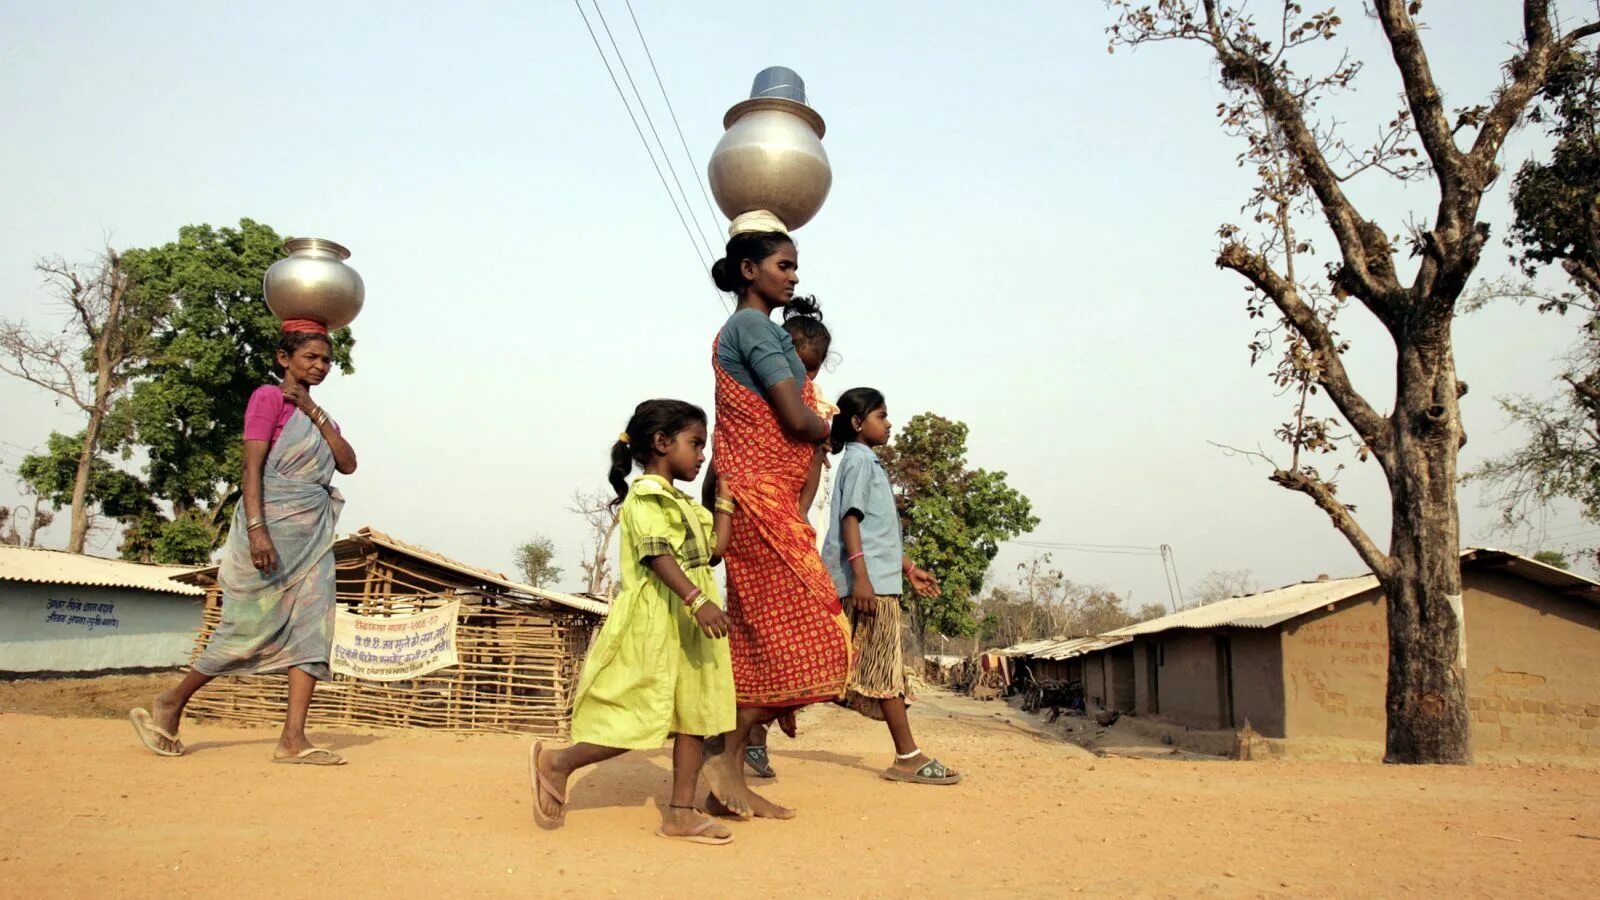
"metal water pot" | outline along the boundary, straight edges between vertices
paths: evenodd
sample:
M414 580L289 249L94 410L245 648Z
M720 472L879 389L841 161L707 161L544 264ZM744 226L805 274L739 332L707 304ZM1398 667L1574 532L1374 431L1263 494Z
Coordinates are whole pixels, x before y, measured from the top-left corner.
M822 117L805 102L804 83L796 73L784 67L771 67L757 74L750 98L730 108L724 118L725 133L711 155L707 171L712 193L723 213L731 219L760 208L774 213L790 230L803 226L815 216L828 196L832 180L830 163L821 141L826 129Z
M302 318L317 320L332 330L349 325L361 311L364 301L364 285L361 276L344 262L351 255L348 249L332 241L316 238L293 238L284 243L289 255L272 264L264 274L263 291L268 308L281 320Z

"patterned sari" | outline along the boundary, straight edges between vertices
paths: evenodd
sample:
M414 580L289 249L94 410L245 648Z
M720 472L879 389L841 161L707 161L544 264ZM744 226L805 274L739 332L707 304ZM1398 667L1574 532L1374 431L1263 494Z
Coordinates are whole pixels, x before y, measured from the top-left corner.
M332 450L305 414L296 409L267 455L263 475L263 514L277 558L277 569L263 575L252 564L244 503L237 504L218 570L222 593L222 621L193 668L210 676L283 672L296 667L323 681L333 677L328 662L335 615L335 562L332 550L337 519L344 499L330 483L335 470Z
M842 697L850 662L849 626L817 549L815 532L797 507L816 447L787 437L766 400L724 371L717 359L714 341L712 359L716 380L716 419L712 453L717 476L738 504L727 556L728 612L733 624L730 645L737 704L741 707L792 707ZM806 406L814 406L815 388L808 380L801 389Z

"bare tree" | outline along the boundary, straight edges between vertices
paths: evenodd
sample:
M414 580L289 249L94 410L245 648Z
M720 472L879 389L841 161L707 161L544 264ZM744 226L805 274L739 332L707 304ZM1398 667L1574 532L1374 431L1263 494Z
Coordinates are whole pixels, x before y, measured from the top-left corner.
M1234 597L1243 596L1253 593L1256 589L1252 571L1248 569L1238 570L1214 570L1206 574L1194 587L1190 595L1190 602L1192 606L1204 605Z
M1103 633L1143 619L1130 615L1121 596L1100 586L1079 584L1070 580L1059 570L1052 568L1050 554L1040 554L1018 565L1016 585L994 587L980 602L980 630L991 646L1007 646L1024 641L1055 637L1079 637ZM1141 610L1140 617L1149 618L1149 607Z
M19 488L23 493L33 495L32 507L21 505L11 508L0 507L0 545L6 545L32 548L38 547L38 534L53 523L55 516L51 511L44 508L44 499L27 482L19 482ZM27 529L25 538L19 526L24 523Z
M580 561L580 568L585 575L587 593L609 597L615 592L616 576L608 560L610 548L619 524L617 508L610 493L604 489L589 492L575 491L568 510L583 517L589 529L588 557Z
M1467 387L1456 378L1451 329L1456 308L1488 237L1488 226L1477 219L1483 194L1500 173L1496 160L1504 142L1555 63L1578 42L1600 31L1600 23L1559 32L1548 0L1524 0L1520 46L1502 68L1504 82L1484 104L1447 111L1414 19L1423 4L1414 0L1373 0L1371 8L1387 40L1404 89L1405 108L1381 128L1373 146L1355 151L1316 113L1317 100L1351 85L1361 65L1344 57L1322 75L1300 75L1289 64L1297 49L1334 39L1342 20L1331 10L1306 15L1294 0L1277 5L1280 14L1261 28L1243 3L1110 0L1118 20L1108 29L1112 48L1173 40L1202 44L1215 59L1227 99L1217 110L1224 126L1247 141L1241 164L1253 166L1261 184L1246 206L1255 221L1254 240L1238 225L1223 225L1216 264L1244 276L1250 286L1249 314L1270 324L1251 349L1259 357L1273 334L1282 334L1283 361L1275 375L1296 396L1296 417L1278 431L1292 449L1289 464L1275 467L1271 480L1308 498L1325 513L1380 581L1388 598L1387 761L1401 763L1466 763L1470 755L1462 639L1456 456L1465 439L1457 402ZM1392 524L1388 551L1382 549L1337 496L1336 482L1301 457L1333 451L1343 438L1335 420L1307 416L1305 403L1320 390L1333 401L1362 457L1375 457L1389 484ZM1396 389L1391 412L1382 414L1358 391L1341 360L1346 345L1333 327L1333 317L1352 296L1384 327L1394 341ZM1403 180L1430 176L1439 194L1432 222L1411 223L1406 241L1361 214L1345 189L1349 179L1376 173ZM1296 270L1296 260L1313 252L1309 242L1290 227L1292 212L1319 212L1339 250L1320 284ZM1415 268L1408 284L1402 280L1401 265Z
M142 340L150 334L150 320L141 315L130 295L131 285L120 254L108 246L94 263L86 267L70 264L60 257L41 260L35 267L44 277L47 289L68 309L66 326L53 333L32 330L25 322L0 319L0 370L44 389L77 406L87 418L71 499L71 522L67 551L82 554L89 530L88 492L92 465L100 449L103 425L116 400L129 388L129 369Z

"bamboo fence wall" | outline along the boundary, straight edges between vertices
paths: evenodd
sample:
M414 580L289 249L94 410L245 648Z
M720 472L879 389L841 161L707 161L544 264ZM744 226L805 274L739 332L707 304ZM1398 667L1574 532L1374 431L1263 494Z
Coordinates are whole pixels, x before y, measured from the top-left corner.
M341 548L337 560L337 597L341 608L366 616L408 615L460 600L456 637L459 664L415 679L383 682L361 680L338 674L317 687L309 714L312 725L353 725L384 728L426 728L457 732L515 732L555 738L567 737L577 675L599 616L549 606L476 585L460 584L470 579L384 549L369 548L363 553ZM219 677L197 693L187 708L195 718L251 724L281 725L286 711L286 675ZM202 624L191 660L203 650L221 619L221 588L209 584Z

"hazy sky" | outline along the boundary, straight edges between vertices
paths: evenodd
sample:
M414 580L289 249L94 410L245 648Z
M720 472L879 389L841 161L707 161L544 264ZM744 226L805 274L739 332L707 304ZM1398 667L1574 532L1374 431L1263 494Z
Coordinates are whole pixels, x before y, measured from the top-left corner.
M583 526L565 507L574 490L604 486L607 448L639 399L668 395L711 405L710 342L725 313L571 3L325 4L314 17L282 5L26 3L0 1L0 316L57 322L31 265L42 254L88 260L106 235L118 248L164 244L185 224L255 218L286 234L324 236L348 245L368 288L353 377L334 377L318 394L360 452L361 471L338 482L348 500L340 531L368 525L472 563L510 571L512 547L534 534L550 535L576 588ZM800 231L802 291L819 296L843 363L821 380L831 395L861 384L884 390L894 422L928 409L971 425L970 462L1001 471L1035 503L1038 541L1173 547L1186 586L1211 569L1252 569L1263 587L1361 569L1355 554L1307 499L1269 484L1265 466L1225 455L1207 442L1274 449L1271 430L1289 414L1262 367L1250 368L1242 279L1214 267L1216 226L1235 219L1252 183L1213 114L1222 94L1201 48L1168 44L1107 55L1101 3L807 3L782 8L635 0L637 14L698 166L685 161L624 4L600 2L682 178L701 174L727 109L767 64L795 67L826 122L834 191L817 219ZM1507 304L1461 319L1455 333L1469 435L1462 469L1517 442L1494 397L1548 391L1578 324ZM1518 29L1517 4L1430 5L1425 39L1449 108L1486 98ZM1368 65L1353 93L1328 104L1354 140L1374 135L1398 107L1398 80L1375 25L1347 2L1345 41ZM39 390L0 379L0 470L81 421ZM1054 560L1074 580L1104 584L1142 603L1168 600L1158 557L1058 551ZM1391 344L1354 308L1340 324L1355 345L1346 362L1376 408L1392 406ZM1552 518L1544 535L1495 536L1471 486L1463 491L1464 540L1526 550L1595 540L1576 516ZM1365 213L1396 233L1434 207L1434 188L1363 180L1351 191ZM1387 545L1387 499L1377 467L1352 460L1341 489L1380 544ZM1483 211L1495 234L1482 275L1505 271L1506 177ZM1507 143L1507 172L1544 145L1532 131ZM686 181L693 207L719 250L726 222L711 224L698 190ZM1003 579L1034 550L1009 546L991 574ZM100 534L92 549L113 556L115 536ZM0 502L19 497L5 474ZM65 514L49 539L65 543Z

